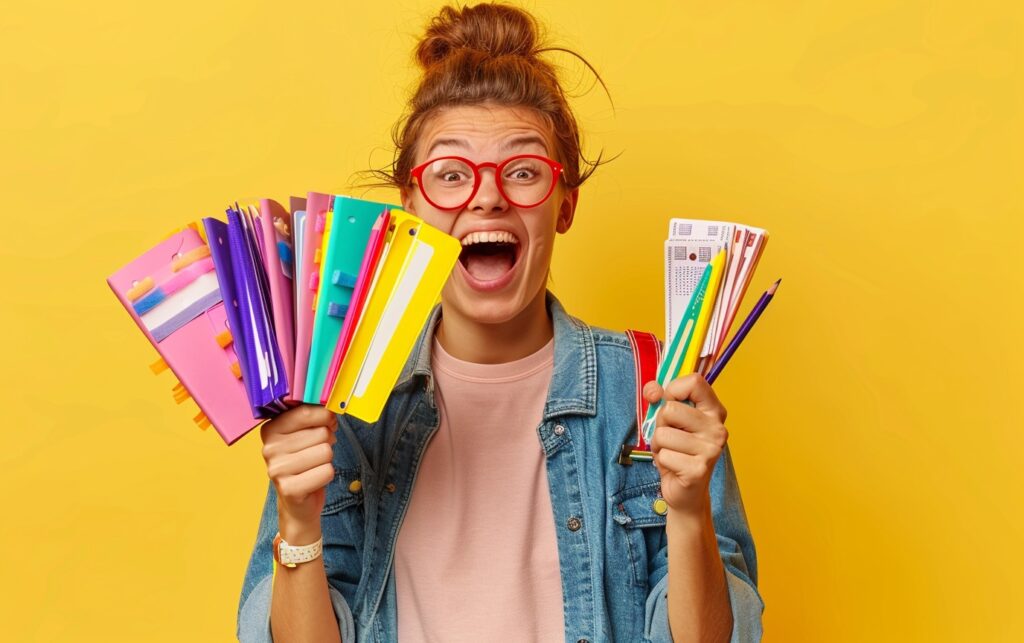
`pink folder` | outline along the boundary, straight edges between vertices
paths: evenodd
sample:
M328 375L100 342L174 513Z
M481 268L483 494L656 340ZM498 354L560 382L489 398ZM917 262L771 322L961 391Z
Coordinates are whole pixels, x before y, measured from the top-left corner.
M194 420L202 429L211 423L228 446L261 422L252 417L244 387L238 371L226 314L206 244L196 228L190 227L172 235L109 277L106 282L185 389L175 388L175 397L179 402L191 395L202 411Z
M261 233L265 267L269 283L275 335L281 355L290 389L284 400L289 401L301 400L301 392L294 387L293 371L294 367L295 341L293 317L293 301L291 280L285 275L279 250L279 239L290 244L291 214L280 204L270 199L261 199L260 204L259 233ZM278 229L288 230L286 239Z
M304 391L311 346L314 316L313 306L319 285L319 262L326 219L333 197L327 194L309 192L307 197L305 227L303 239L302 265L298 268L297 297L295 309L296 332L294 378L292 390L295 399L301 399Z

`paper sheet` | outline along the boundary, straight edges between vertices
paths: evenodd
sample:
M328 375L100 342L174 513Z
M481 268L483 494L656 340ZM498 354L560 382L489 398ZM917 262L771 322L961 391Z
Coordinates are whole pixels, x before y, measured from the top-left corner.
M766 230L729 222L674 218L669 223L668 238L665 242L665 337L673 337L688 302L705 268L717 252L723 249L727 250L727 269L722 281L706 339L697 368L698 372L707 372L713 361L724 346L725 340L767 238Z

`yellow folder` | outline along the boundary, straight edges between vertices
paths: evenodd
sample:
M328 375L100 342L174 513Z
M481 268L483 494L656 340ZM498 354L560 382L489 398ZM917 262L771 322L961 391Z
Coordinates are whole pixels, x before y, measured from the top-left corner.
M420 333L462 249L458 240L426 224L416 216L399 210L392 210L387 241L368 298L354 334L350 348L343 361L328 398L327 408L338 413L347 413L367 422L377 421Z

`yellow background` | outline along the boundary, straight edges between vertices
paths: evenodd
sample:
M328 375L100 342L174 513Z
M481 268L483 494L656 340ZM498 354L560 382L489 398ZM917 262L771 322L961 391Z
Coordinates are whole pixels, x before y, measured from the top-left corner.
M600 2L528 2L559 42L578 49L599 69L614 95L615 113L598 90L577 101L590 152L623 153L585 185L576 224L556 251L553 288L575 315L607 327L663 330L661 245L671 216L736 220L768 228L772 236L743 310L779 275L780 293L716 387L730 412L731 444L757 546L768 641L1011 641L1024 639L1022 468L1021 240L1022 236L1021 13L1018 2ZM229 200L321 190L346 191L355 172L390 160L389 133L414 79L410 48L436 2L186 2L164 4L137 2L23 2L5 8L0 27L0 139L5 212L0 248L4 303L0 308L4 432L0 448L2 624L4 640L231 640L240 585L267 483L256 435L230 449L191 423L192 407L172 404L170 375L152 376L146 366L156 356L105 285L104 278L181 222L220 213ZM584 92L592 81L564 57L569 85Z

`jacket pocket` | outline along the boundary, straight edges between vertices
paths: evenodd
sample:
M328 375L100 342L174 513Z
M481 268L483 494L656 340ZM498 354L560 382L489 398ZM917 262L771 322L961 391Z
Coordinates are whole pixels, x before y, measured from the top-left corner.
M664 540L667 507L660 495L660 479L627 488L612 496L610 511L613 520L622 531L628 553L631 583L645 589L648 585L649 570L659 552L661 544Z

